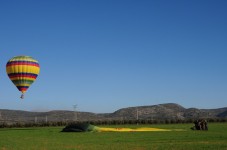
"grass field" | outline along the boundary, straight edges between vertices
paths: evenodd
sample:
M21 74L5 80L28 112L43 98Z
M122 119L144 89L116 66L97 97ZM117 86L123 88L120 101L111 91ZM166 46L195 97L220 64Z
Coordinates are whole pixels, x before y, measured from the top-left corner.
M6 128L0 129L0 150L68 150L157 150L161 149L166 150L174 150L178 149L187 150L207 149L214 150L227 150L227 123L209 123L209 131L193 131L189 129L194 124L180 124L158 125L137 125L111 126L114 127L127 127L131 128L142 127L150 127L166 129L183 129L186 131L148 132L97 132L75 133L66 133L60 132L63 127L53 127L31 128Z

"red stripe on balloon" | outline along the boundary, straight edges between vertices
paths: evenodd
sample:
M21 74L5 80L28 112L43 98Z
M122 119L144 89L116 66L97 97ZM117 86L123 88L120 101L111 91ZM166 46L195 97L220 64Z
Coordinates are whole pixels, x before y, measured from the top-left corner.
M27 78L31 78L36 79L37 77L38 76L30 75L25 75L21 74L17 74L15 75L11 75L8 77L13 78L21 77L25 78L23 77Z
M16 62L14 63L13 61L12 63L8 63L7 66L7 67L12 66L22 65L33 66L39 67L39 64L35 63L30 63L20 62Z

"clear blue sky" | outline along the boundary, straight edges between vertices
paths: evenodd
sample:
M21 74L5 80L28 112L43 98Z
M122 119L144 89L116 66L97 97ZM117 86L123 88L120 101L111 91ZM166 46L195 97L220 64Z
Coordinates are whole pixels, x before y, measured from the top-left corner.
M0 0L0 52L1 56L0 63L0 109L39 110L73 110L73 105L78 104L78 111L99 112L112 112L118 109L126 107L158 104L163 103L177 103L187 108L191 107L204 108L227 107L227 0L221 0L95 0L20 0L12 0L8 1ZM30 55L39 61L42 70L36 81L28 90L24 100L20 100L20 93L8 78L5 69L6 62L12 57L18 55Z

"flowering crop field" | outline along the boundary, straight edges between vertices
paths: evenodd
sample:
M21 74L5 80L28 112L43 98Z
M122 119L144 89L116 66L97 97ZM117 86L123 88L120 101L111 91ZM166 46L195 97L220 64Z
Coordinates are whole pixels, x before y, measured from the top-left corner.
M194 131L189 128L193 126L193 124L174 124L152 125L124 125L102 126L100 127L127 128L143 128L141 127L167 129L167 131L158 131L136 132L69 132L65 133L60 131L65 127L51 127L17 128L0 128L0 150L152 150L157 150L161 149L176 150L176 149L189 150L207 149L214 150L212 149L221 150L227 150L227 123L208 123L209 131Z

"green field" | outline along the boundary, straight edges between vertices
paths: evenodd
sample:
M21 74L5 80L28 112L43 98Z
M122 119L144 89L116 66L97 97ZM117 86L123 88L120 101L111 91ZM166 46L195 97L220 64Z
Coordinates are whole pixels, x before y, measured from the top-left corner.
M51 127L29 128L4 128L0 129L0 150L65 150L63 149L70 150L154 150L158 149L169 150L174 150L178 149L187 150L207 149L214 150L227 150L227 123L209 123L209 131L193 131L189 129L194 124L180 124L158 125L137 125L111 126L114 127L128 127L132 128L141 127L151 127L167 129L183 129L186 131L178 131L156 132L97 132L75 133L66 133L60 132L63 127Z

